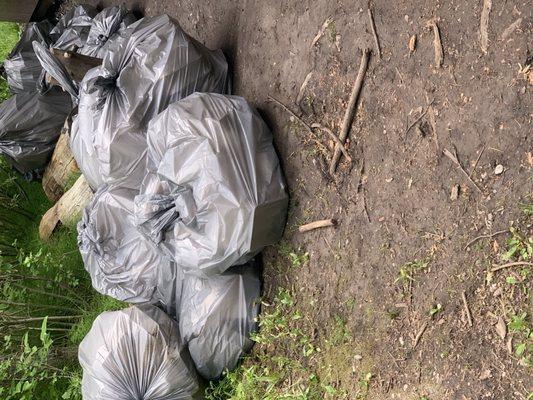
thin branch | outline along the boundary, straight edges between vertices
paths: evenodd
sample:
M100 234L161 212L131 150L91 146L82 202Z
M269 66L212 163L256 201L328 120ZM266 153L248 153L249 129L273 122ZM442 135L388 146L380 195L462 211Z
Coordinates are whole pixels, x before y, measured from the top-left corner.
M533 267L533 263L529 262L521 261L517 261L519 262L514 262L502 265L491 269L491 272L496 272L503 269L508 268L515 266L526 266Z
M472 327L473 325L472 317L471 314L467 300L465 292L463 291L461 295L462 295L463 304L465 309L466 314L469 326Z
M467 244L464 248L463 250L467 250L470 246L479 240L485 238L491 238L498 235L506 233L510 232L509 231L508 229L499 231L496 232L491 234L485 235L481 235L473 239L469 242Z
M404 133L404 137L427 113L434 102L435 100L434 98L427 106L423 113L412 123L411 123L405 131Z
M344 144L348 135L354 118L364 79L368 66L370 55L370 49L364 49L363 52L359 69L352 91L344 117L342 128L339 137L340 142ZM337 144L330 164L329 172L331 176L335 173L341 154L341 149Z
M477 166L479 161L485 150L485 146L486 147L485 145L480 152L474 164L470 173L469 172L469 177L471 178L476 169Z
M454 163L458 166L463 173L479 192L482 192L481 188L477 185L469 175L464 169L460 163L456 155L452 154L450 151L445 148L443 150L443 154L447 157Z
M368 7L368 14L370 22L372 32L374 39L375 44L379 59L381 59L382 58L381 53L381 48L379 38L377 34L375 23L373 16L372 10Z
M345 147L336 135L329 129L325 127L318 123L314 123L310 126L313 128L319 129L327 133L330 138L339 146L341 150L343 155L347 158L350 163L352 160L351 156L348 153Z

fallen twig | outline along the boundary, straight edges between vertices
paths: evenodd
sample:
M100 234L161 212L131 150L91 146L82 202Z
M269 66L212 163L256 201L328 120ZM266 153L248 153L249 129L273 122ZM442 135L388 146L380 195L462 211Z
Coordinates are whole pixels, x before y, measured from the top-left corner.
M444 53L438 25L435 18L433 18L427 22L426 26L432 28L434 35L434 48L435 68L441 68L443 64L444 58Z
M462 298L466 314L469 326L472 327L473 325L472 317L471 314L467 300L465 292L463 290L462 294Z
M479 161L485 150L486 146L484 146L480 152L474 164L470 173L469 172L469 176L470 178L473 174L474 173Z
M517 261L519 262L514 262L502 265L491 269L491 272L496 272L503 269L508 268L515 266L526 266L533 267L533 263L529 262L521 261Z
M311 47L314 47L318 42L324 34L326 30L332 21L333 21L331 17L328 17L324 22L322 26L319 30L317 34L314 38L311 44Z
M355 114L356 108L366 72L370 55L370 49L364 49L358 74L354 84L342 125L341 133L339 136L341 143L344 143L348 135ZM341 155L341 148L336 144L334 153L331 162L329 171L332 176L334 174Z
M296 100L296 104L299 105L303 99L303 98L305 91L306 88L311 78L313 73L311 72L309 72L305 78L301 86Z
M304 233L310 231L320 228L327 227L336 226L336 220L332 219L324 219L326 220L321 220L312 222L301 226L298 229L300 233Z
M508 228L507 230L503 230L495 232L491 234L485 235L481 235L473 239L469 242L467 244L464 248L463 250L467 250L470 246L479 240L485 238L491 238L498 235L509 232Z
M488 52L489 39L488 34L489 16L491 11L492 5L492 0L483 0L483 6L481 14L480 23L480 36L481 48L484 53Z
M373 16L372 10L368 7L368 14L370 22L372 32L374 39L376 50L378 54L379 59L381 59L381 48L379 38L377 34L375 23Z
M422 113L414 122L410 124L404 133L404 137L427 113L429 109L434 102L435 100L433 99L430 104L428 104L426 108Z
M510 37L511 33L512 35L516 29L520 26L522 22L522 18L519 18L514 22L507 28L505 30L502 34L501 37L502 40L505 40Z
M431 103L428 109L429 117L430 124L433 132L433 136L434 140L436 156L439 157L440 153L440 148L437 130L435 114L434 109L432 104ZM429 102L429 97L426 92L425 94L426 98L426 102L430 103Z
M319 147L324 153L326 155L329 153L327 148L320 142L316 136L316 135L309 124L308 124L294 113L293 111L280 101L273 97L269 95L268 97L268 101L272 101L278 105L290 114L301 124L306 128L313 137L313 140Z
M413 344L413 348L415 348L418 344L423 334L427 328L428 324L428 321L425 321L422 325L417 334L414 340Z
M318 123L313 123L310 128L314 128L319 129L327 133L330 138L339 146L341 150L343 155L344 155L350 163L352 160L351 156L348 153L345 147L339 139L331 130L325 127Z
M482 192L481 188L477 185L469 175L464 169L460 163L456 155L452 154L450 151L445 148L443 150L443 154L447 157L460 168L460 169L469 180L476 188L479 192Z

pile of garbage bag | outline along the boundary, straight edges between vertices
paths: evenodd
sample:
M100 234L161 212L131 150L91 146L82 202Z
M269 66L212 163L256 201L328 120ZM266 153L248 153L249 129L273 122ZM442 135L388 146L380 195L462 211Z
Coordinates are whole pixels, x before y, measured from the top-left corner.
M144 176L146 165L146 130L148 122L173 102L177 101L195 92L210 92L225 93L229 87L227 62L221 51L211 51L184 33L178 24L167 16L147 17L130 26L116 41L113 48L104 58L101 66L90 71L81 82L79 100L78 120L73 123L71 147L79 166L94 190L104 183L118 183L131 188L138 188Z
M260 252L267 246L276 243L283 235L288 205L288 195L280 163L272 142L272 133L257 111L242 97L232 96L228 64L221 50L210 50L186 34L175 20L166 15L137 19L123 6L110 7L98 12L90 6L76 6L56 23L29 24L19 44L4 66L14 97L0 105L0 150L21 174L45 167L68 113L73 117L70 145L74 158L95 194L78 225L78 246L95 291L132 304L124 310L100 314L79 348L79 361L83 368L83 399L193 399L202 397L202 379L218 380L225 371L235 368L243 355L250 350L260 308L261 282ZM50 51L50 47L101 59L100 65L87 71L80 82L74 81L66 67ZM44 70L63 89L43 83Z
M72 51L95 57L104 57L120 34L137 19L123 5L106 8L99 13L92 7L84 5L75 7L60 18L56 25L48 21L34 22L27 24L18 43L5 60L3 70L10 92L19 98L7 104L2 104L0 112L3 116L0 126L2 134L0 153L5 155L14 168L21 172L31 175L39 175L51 156L65 118L77 101L77 83L70 81L70 77L59 82L73 97L72 105L67 96L59 95L57 89L51 90L49 86L43 83L44 77L44 68L57 72L50 74L55 77L64 75L64 71L58 71L57 63L50 62L52 55L46 51L50 48ZM16 124L9 118L17 118L24 113L24 118ZM51 116L43 125L43 118L47 115ZM66 114L64 105L68 102L69 106ZM61 101L57 101L61 97L65 98ZM30 109L31 104L36 108Z

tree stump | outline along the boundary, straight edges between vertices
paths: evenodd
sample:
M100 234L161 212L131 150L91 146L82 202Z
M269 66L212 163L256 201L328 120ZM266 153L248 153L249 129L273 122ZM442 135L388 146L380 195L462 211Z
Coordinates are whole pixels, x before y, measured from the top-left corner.
M92 200L93 192L82 174L78 179L74 185L62 196L56 204L45 213L41 220L39 228L39 235L42 240L48 240L56 228L60 223L73 229L81 218L84 208Z
M42 183L44 191L49 200L55 202L59 200L69 185L76 177L80 172L69 145L70 139L70 128L71 120L67 117L50 162L46 168L43 176Z

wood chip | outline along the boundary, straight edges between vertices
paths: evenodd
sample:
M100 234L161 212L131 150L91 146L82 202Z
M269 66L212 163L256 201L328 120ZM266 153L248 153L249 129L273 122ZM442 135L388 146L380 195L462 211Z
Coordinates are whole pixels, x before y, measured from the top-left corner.
M459 191L459 185L454 185L451 190L450 196L450 200L452 201L456 201L458 199Z
M480 24L480 40L481 48L484 53L488 53L489 39L488 32L489 20L489 16L491 11L492 5L492 0L483 0L483 8L481 13Z
M315 46L324 34L326 30L333 20L331 17L328 17L324 22L322 26L319 30L317 34L314 38L311 44L311 48Z
M426 26L430 27L433 31L434 37L434 62L436 68L441 68L443 64L444 58L444 53L439 28L437 24L437 20L434 18L427 22Z
M507 334L507 327L505 322L503 318L499 316L497 324L495 326L496 331L499 337L503 340L504 340Z
M408 47L411 54L416 50L417 40L417 35L415 34L413 34L410 38L409 40Z
M327 227L336 226L336 221L333 219L325 219L327 220L322 220L316 221L303 225L299 227L299 231L300 233L304 233L310 231L320 228Z
M472 327L473 325L472 317L471 314L467 300L465 292L463 290L462 295L462 297L463 303L469 326Z
M296 100L296 104L299 105L303 99L305 91L306 88L313 74L312 72L309 72L305 78L301 86Z
M502 41L503 40L507 40L514 32L517 28L519 28L522 22L522 18L518 18L517 20L504 30L504 31L501 36Z
M422 325L417 334L414 340L413 344L413 348L415 348L418 344L428 325L428 321L425 321Z

